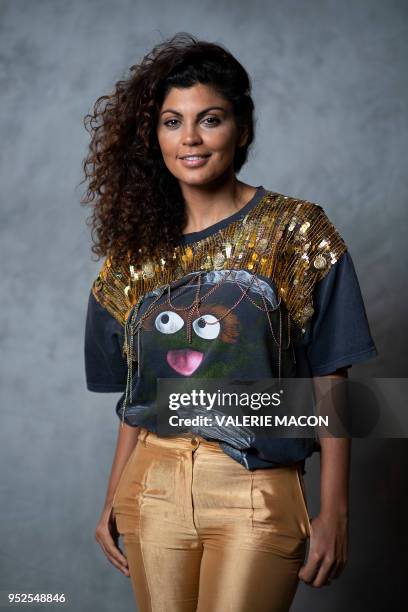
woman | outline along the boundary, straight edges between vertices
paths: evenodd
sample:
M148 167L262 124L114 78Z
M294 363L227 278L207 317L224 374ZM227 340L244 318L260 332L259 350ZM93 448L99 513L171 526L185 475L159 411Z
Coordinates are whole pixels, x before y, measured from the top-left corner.
M106 258L89 296L85 343L85 360L88 389L101 392L122 391L116 410L121 422L104 508L95 535L109 561L130 578L140 611L288 611L300 579L317 588L339 576L346 562L348 502L349 440L340 438L280 438L256 434L248 428L198 425L169 432L157 401L158 379L191 380L313 377L313 381L346 378L348 366L376 355L354 267L346 245L320 206L238 180L254 136L253 111L249 77L239 62L225 48L182 33L154 48L132 71L134 75L117 83L113 95L100 97L88 122L93 137L84 169L90 185L84 203L95 202L91 222L94 235L93 252ZM303 479L305 460L315 451L321 452L321 506L319 516L309 518ZM118 535L122 535L125 553L118 546ZM302 568L309 539L309 555Z

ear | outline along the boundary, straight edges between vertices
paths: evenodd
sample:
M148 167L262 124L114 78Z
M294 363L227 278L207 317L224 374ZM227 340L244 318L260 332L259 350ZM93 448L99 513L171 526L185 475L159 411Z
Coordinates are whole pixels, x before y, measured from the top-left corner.
M248 138L248 127L246 126L240 129L240 131L239 136L237 142L237 147L242 147L246 145Z

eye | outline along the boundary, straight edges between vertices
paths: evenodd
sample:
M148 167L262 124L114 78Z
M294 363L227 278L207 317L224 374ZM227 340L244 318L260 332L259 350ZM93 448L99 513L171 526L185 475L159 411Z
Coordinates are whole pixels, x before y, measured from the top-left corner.
M164 126L165 125L171 128L172 127L177 127L173 124L170 123L174 122L178 122L178 120L176 119L171 119L169 120L164 122Z
M220 331L220 324L217 318L211 314L207 314L200 317L193 321L192 325L195 332L199 337L206 339L215 339L219 335Z
M208 127L214 127L218 125L221 122L219 118L215 116L209 116L204 119L203 122L206 122ZM174 128L177 127L177 124L180 123L178 119L173 118L168 120L164 122L164 126L165 125L170 128Z
M155 325L156 329L162 333L168 334L172 334L177 332L183 327L184 323L183 319L176 313L171 311L164 311L157 316L155 320Z
M209 123L206 125L213 127L217 126L220 122L220 120L219 118L214 116L209 116L211 117L207 117L204 121L208 121Z

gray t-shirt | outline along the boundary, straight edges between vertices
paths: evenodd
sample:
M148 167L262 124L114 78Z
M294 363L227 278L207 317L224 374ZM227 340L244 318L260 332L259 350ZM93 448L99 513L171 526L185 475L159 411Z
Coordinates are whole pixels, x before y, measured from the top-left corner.
M130 425L140 425L155 432L154 399L156 380L160 378L194 377L199 378L237 378L245 371L245 378L277 378L277 350L269 324L276 328L279 302L275 284L271 279L257 275L257 283L248 270L210 270L200 275L189 274L172 284L171 301L167 300L167 292L155 303L156 309L145 321L140 336L140 352L139 375L134 375L132 386L134 400L125 413L125 421ZM371 335L360 287L350 253L346 250L323 279L315 286L313 298L314 313L306 326L306 331L293 342L286 360L289 376L305 377L320 376L377 356L377 350ZM89 298L85 335L85 364L87 388L92 391L125 393L127 365L122 353L124 328L95 298L91 291ZM319 448L313 439L274 439L267 442L267 448L254 448L249 452L221 442L224 451L249 469L278 466L295 460L302 461ZM184 235L184 244L190 244L208 236L245 215L266 193L261 185L255 195L239 212L202 231ZM183 308L191 303L198 286L203 299L199 314L190 322ZM138 312L138 317L144 314L159 292L155 290L145 294ZM116 405L117 415L122 418L123 395ZM265 299L270 312L270 322L260 306L265 305Z

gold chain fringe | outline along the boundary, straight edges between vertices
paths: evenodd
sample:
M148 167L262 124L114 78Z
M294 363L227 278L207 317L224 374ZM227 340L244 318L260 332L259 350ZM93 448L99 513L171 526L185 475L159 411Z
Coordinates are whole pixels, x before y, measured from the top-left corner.
M308 201L289 197L275 192L268 191L244 218L236 220L208 237L189 244L176 246L171 260L148 261L142 262L132 261L122 262L113 268L110 256L106 257L102 267L92 286L93 295L102 306L124 326L134 305L141 301L144 294L193 272L202 270L245 269L249 272L266 277L274 281L279 295L293 321L305 331L304 326L313 313L313 291L317 282L322 279L347 248L338 231L330 221L321 206Z

